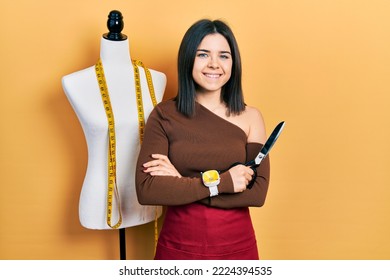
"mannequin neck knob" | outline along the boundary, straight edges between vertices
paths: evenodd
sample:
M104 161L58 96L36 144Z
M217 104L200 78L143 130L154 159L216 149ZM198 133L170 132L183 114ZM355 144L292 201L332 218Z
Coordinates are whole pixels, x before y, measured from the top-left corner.
M127 39L126 35L121 33L121 30L122 32L124 26L123 17L120 11L114 10L110 12L108 16L107 27L109 31L108 33L103 34L103 37L108 40L115 41L122 41Z

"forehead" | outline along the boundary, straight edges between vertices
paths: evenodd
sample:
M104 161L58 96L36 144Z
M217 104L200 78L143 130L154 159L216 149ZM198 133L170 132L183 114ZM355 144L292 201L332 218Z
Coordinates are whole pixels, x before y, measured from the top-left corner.
M200 44L199 43L198 49L204 49L212 51L231 51L228 42L224 36L218 33L213 33L215 34L210 34L204 37Z

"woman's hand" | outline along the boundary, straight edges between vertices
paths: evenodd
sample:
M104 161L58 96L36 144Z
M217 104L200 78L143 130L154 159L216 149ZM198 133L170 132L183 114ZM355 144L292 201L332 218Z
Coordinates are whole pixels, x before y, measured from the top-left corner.
M167 156L160 154L153 154L150 156L154 159L143 164L144 170L142 170L146 173L148 173L152 176L175 176L180 178L182 177L181 175L176 169Z
M233 181L234 188L234 192L242 192L246 190L247 186L251 180L253 175L254 175L254 172L251 168L246 166L242 164L239 164L229 169L230 174Z

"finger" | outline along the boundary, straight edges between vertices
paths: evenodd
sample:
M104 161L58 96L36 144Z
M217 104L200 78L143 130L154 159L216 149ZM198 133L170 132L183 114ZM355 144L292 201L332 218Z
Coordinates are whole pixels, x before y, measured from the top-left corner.
M168 157L164 155L157 154L153 154L152 157L155 158L159 165L169 166L173 166Z
M155 161L150 161L145 163L144 162L143 167L146 168L153 167L154 166L158 166L158 163Z
M251 168L249 168L248 172L252 177L254 174L254 170Z
M155 168L151 167L152 168L145 169L144 172L149 174L153 176L166 176L171 175L172 177L172 171L164 169L159 168Z
M148 173L152 176L172 176L171 174L165 171L157 170L159 171L155 171Z
M157 159L164 160L162 161L170 162L168 157L166 155L158 154L152 154L152 156L151 154L152 158Z
M167 166L167 163L162 160L158 159L159 160L154 160L147 162L142 165L145 167L160 166Z
M146 172L160 171L169 172L170 170L170 168L168 168L162 165L158 165L156 166L152 166L148 167L145 169L143 169L148 171Z

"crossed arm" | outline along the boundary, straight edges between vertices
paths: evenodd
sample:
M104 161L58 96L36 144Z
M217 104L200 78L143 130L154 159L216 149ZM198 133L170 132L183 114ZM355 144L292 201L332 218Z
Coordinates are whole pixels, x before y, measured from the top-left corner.
M257 169L257 175L252 189L245 189L252 178L253 173L252 169L243 165L237 165L220 174L221 181L218 187L219 195L210 198L209 189L203 185L200 176L194 177L188 177L182 176L168 158L169 144L165 130L161 122L161 117L156 112L152 112L150 116L145 130L144 141L142 145L137 164L136 177L136 186L137 196L140 204L151 205L182 205L190 203L197 202L220 208L248 207L249 206L263 206L268 189L270 170L269 157L266 158ZM262 144L253 142L247 144L246 149L247 154L245 159L249 160L253 159L261 149Z

